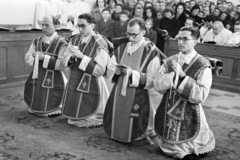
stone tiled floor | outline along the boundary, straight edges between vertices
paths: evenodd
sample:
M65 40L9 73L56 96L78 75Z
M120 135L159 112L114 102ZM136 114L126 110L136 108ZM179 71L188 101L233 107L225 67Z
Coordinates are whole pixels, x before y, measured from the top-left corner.
M240 93L235 93L229 92L213 89L211 89L210 93L207 99L203 104L203 108L208 108L211 110L228 114L236 116L240 116Z

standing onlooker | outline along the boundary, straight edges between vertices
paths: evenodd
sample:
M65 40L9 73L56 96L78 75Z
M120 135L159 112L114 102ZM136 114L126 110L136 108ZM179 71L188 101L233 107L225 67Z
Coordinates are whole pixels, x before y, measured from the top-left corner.
M127 10L123 10L120 15L120 21L117 21L113 23L113 29L111 37L111 39L115 38L124 37L126 36L127 26L130 15L130 14Z
M102 12L103 10L106 6L106 0L96 0L96 8L92 10L91 14L92 14L96 21L99 21L103 19Z
M111 20L118 21L120 20L119 16L120 18L120 14L122 11L122 4L116 4L116 6L114 12L113 11L111 18L113 19Z
M179 22L180 28L183 27L187 17L185 13L185 7L184 3L181 3L181 2L177 4L175 10L175 17Z
M104 8L106 9L103 9L102 13L103 17L103 19L97 22L95 27L94 30L96 31L107 38L108 39L110 40L110 37L112 33L112 30L114 21L110 19L111 13L110 15L110 10L108 8Z
M174 38L177 34L179 30L180 29L178 20L175 18L174 17L174 10L170 7L168 5L164 11L164 17L161 19L158 32L161 35L158 38L157 45L159 49L163 52L164 50L164 46L165 40L166 40L171 37Z
M144 36L145 37L147 38L155 44L156 44L157 40L157 32L152 29L153 23L154 22L150 19L147 19L145 22L146 32Z
M109 0L107 1L108 7L110 10L111 14L114 12L117 2L116 0Z
M144 11L144 20L151 19L152 19L153 23L154 23L156 16L156 12L153 7L147 7Z

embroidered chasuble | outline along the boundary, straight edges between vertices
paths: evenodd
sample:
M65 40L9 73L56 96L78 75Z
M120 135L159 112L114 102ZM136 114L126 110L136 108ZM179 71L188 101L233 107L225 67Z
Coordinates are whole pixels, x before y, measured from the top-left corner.
M70 43L74 46L78 46L80 51L91 59L87 66L85 71L78 69L83 59L74 58L74 62L70 67L70 75L69 82L66 89L63 104L63 115L68 118L72 120L82 120L92 116L96 113L98 109L101 104L100 93L103 93L102 83L98 77L93 76L93 71L97 63L94 61L94 57L96 57L97 50L100 48L106 50L109 54L109 44L101 35L97 34L93 34L86 43L82 43L82 38L80 34L71 37ZM87 122L78 127L86 126Z
M155 128L156 132L162 141L171 144L179 144L193 141L199 134L201 117L200 116L200 104L196 103L190 103L188 99L194 84L197 80L197 78L202 71L208 67L211 68L209 61L197 53L193 59L190 64L183 64L183 70L189 78L188 78L181 95L177 90L171 89L173 90L167 90L163 97L162 101L158 107L155 119ZM166 63L163 66L166 71L166 74L173 72L171 65L173 59L177 61L177 54L166 59ZM178 82L177 89L181 82L181 81Z
M109 98L105 109L103 122L104 130L109 137L118 141L126 143L131 142L144 135L147 129L148 125L150 110L150 102L148 93L148 89L144 89L146 83L146 79L141 79L137 88L133 87L130 87L129 83L127 84L126 93L125 97L121 94L123 87L124 75L115 76L112 78L115 83ZM146 76L145 74L148 66L151 61L155 58L159 59L160 55L158 51L153 43L149 41L144 41L131 55L128 52L129 43L123 43L115 50L114 55L116 58L118 64L122 64L130 67L134 70L140 72L141 76ZM158 62L159 66L160 64L159 60Z
M33 42L37 51L45 53L45 57L49 57L49 59L44 59L43 61L39 60L38 71L38 77L33 79L33 70L25 83L24 94L24 99L28 106L30 111L41 114L42 113L49 113L54 111L59 108L60 104L61 104L64 91L65 87L64 86L64 82L62 72L56 69L58 65L57 62L58 56L60 49L63 45L67 45L67 42L62 37L56 36L50 44L43 43L43 35Z

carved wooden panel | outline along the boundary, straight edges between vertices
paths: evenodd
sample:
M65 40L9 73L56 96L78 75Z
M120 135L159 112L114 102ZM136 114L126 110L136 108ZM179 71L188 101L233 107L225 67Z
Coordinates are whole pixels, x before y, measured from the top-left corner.
M236 80L240 81L240 59L238 59L237 62L238 62L237 65L237 70L238 68L236 75Z

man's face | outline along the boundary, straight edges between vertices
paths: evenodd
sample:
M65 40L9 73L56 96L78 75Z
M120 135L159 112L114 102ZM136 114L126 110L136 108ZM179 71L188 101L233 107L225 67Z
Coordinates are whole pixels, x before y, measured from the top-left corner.
M160 3L160 8L162 12L165 8L165 3Z
M48 36L52 36L54 34L56 27L53 23L53 21L52 17L48 16L46 17L44 17L42 21L42 30L44 35Z
M170 19L172 17L172 13L169 11L170 12L165 12L164 15L165 17Z
M141 17L142 16L142 12L141 9L136 9L135 12L135 16L137 17Z
M209 15L210 13L209 8L208 7L204 7L203 10L205 16Z
M115 8L115 7L116 4L114 0L110 0L109 5L110 8Z
M195 7L195 1L190 1L190 7L191 9L194 5Z
M227 12L228 10L228 5L226 4L222 6L222 10L223 12Z
M135 3L133 2L129 2L129 6L130 8L134 8Z
M178 46L180 51L184 53L187 52L191 51L193 49L197 42L197 40L193 39L192 35L191 37L191 32L189 31L180 31L178 35L177 36L177 40L178 38L182 40L178 40ZM185 43L184 41L185 39Z
M186 19L185 26L185 27L190 28L194 27L193 26L193 21L189 19Z
M94 26L94 24L89 24L86 19L78 19L78 22L77 26L79 30L80 34L82 34L84 36L89 36L93 30Z
M222 13L220 18L223 20L226 20L224 19L228 16L224 13Z
M228 8L231 9L232 9L232 4L230 3L228 3Z
M98 6L101 8L105 7L104 6L104 0L98 0Z
M217 35L221 32L221 29L219 25L218 24L213 24L212 26L213 32L216 36Z
M185 8L190 9L190 3L185 3Z
M192 11L192 15L194 15L194 16L198 14L199 10L200 9L195 9Z
M211 22L206 22L206 26L209 28L207 29L211 29L213 24L212 20Z
M139 25L138 24L134 24L136 25L130 26L128 24L127 30L127 34L129 38L129 41L133 43L133 44L137 43L141 41L145 33L145 31L140 29Z
M231 13L230 11L230 15L233 19L235 16L235 12L233 10Z
M159 20L163 18L162 14L159 12L157 14L157 19L159 19Z
M220 12L220 10L216 9L214 11L214 16L219 16Z
M240 32L240 24L238 25L234 25L234 33L239 32Z
M116 5L115 12L118 13L122 12L122 8L118 5L117 7Z
M239 12L240 14L240 6L237 7L237 12Z
M155 3L155 7L154 5L156 11L160 10L160 3L156 2L158 3Z
M104 20L108 20L110 17L110 13L107 11L103 11L102 14Z

